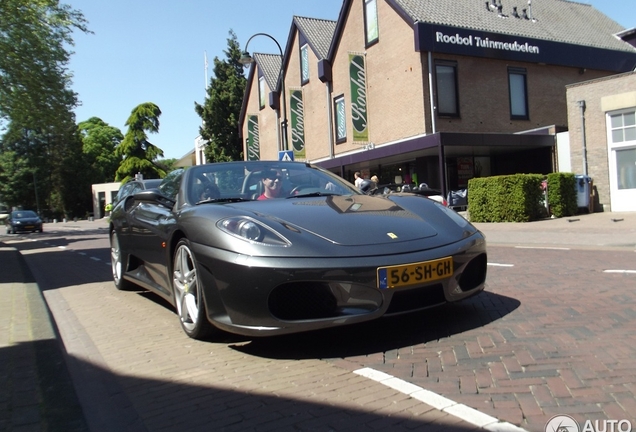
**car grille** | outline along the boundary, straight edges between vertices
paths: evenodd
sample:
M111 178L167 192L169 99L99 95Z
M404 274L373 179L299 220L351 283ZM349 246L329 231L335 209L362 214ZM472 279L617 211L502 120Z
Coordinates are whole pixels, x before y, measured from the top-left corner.
M269 308L272 315L279 319L292 321L294 320L328 318L338 316L338 312L337 301L327 283L313 282L304 282L300 283L287 284L278 287L270 293L269 301Z
M487 255L483 253L474 258L467 264L463 270L458 282L460 289L464 292L472 290L485 282L487 265Z

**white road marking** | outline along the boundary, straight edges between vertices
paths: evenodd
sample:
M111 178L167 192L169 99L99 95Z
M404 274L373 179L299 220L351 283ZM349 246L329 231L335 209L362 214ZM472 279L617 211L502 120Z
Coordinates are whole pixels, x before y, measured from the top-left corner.
M621 269L616 270L608 269L610 270L605 270L602 272L609 273L615 273L632 274L636 274L636 270L619 270Z
M368 378L385 385L411 397L427 404L441 411L459 418L478 427L495 432L526 432L526 430L507 422L503 422L493 417L465 405L457 403L433 392L380 371L370 368L364 368L353 371L354 373Z
M515 265L511 264L493 263L487 263L488 266L492 266L507 267L512 267Z
M534 249L553 250L571 250L571 248L559 247L548 247L528 246L515 246L515 248L524 249Z

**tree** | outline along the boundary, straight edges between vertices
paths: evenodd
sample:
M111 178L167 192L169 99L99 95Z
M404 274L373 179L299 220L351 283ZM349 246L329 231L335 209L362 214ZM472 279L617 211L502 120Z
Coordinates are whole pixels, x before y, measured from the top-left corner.
M73 10L67 5L61 5L55 0L1 0L0 5L0 118L32 126L38 124L51 125L59 111L74 108L77 103L76 94L70 90L70 75L67 69L70 53L65 47L73 45L72 34L73 29L78 29L87 33L86 22L81 12Z
M243 66L239 61L242 53L235 33L231 29L227 40L228 48L225 52L226 60L221 61L218 57L214 58L213 76L207 91L207 96L202 106L195 102L195 110L204 122L200 129L200 135L209 142L204 152L208 161L227 161L243 159L243 146L239 134L239 127L238 123L246 84L246 80L243 70Z
M125 124L128 128L123 140L115 149L115 154L123 159L116 173L115 180L124 182L134 177L136 173L140 173L146 178L165 178L166 172L155 162L158 158L163 156L163 151L148 141L146 132L157 133L159 129L159 118L161 114L160 108L154 103L148 102L141 104L134 108Z
M98 117L91 117L91 118L78 124L78 128L83 144L83 152L86 164L90 167L91 177L93 183L105 183L114 181L116 172L122 159L115 154L115 149L122 141L124 137L121 131L117 128L109 125Z
M3 156L0 160L0 189L8 204L42 208L67 215L80 212L80 207L90 203L90 184L88 192L82 189L83 174L81 141L77 132L73 110L78 103L77 96L70 88L71 76L67 69L71 52L66 49L73 45L72 33L75 28L88 33L83 15L66 5L60 5L57 0L1 0L0 5L0 119L5 127L0 146ZM8 191L10 182L15 189Z
M179 160L175 158L170 158L168 159L163 159L156 161L156 164L167 173L171 172L172 171L177 168L176 164Z

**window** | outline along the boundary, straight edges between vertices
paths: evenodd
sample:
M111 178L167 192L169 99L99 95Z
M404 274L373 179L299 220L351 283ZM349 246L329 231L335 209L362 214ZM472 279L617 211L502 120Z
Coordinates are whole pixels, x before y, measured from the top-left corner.
M309 80L309 49L308 44L305 44L300 47L300 54L301 76L301 83L302 85L306 84Z
M378 20L377 11L377 0L364 0L364 10L365 32L365 41L367 47L377 42L379 38Z
M527 89L526 70L521 68L508 68L510 104L510 111L511 119L525 120L529 120L527 98Z
M636 148L632 148L630 149L626 149L616 150L617 180L618 189L636 189Z
M435 67L435 76L437 88L437 107L438 115L443 116L459 117L459 109L457 83L457 66L455 62L436 62Z
M612 143L622 143L628 141L636 141L636 111L632 111L611 115L610 117L611 129Z
M341 143L346 141L346 124L345 105L344 94L334 98L335 127L335 131L336 143Z
M259 76L259 108L262 109L265 107L265 80L263 76Z
M181 168L172 171L166 175L166 176L158 187L161 193L170 198L175 199L180 187L182 177L185 169Z

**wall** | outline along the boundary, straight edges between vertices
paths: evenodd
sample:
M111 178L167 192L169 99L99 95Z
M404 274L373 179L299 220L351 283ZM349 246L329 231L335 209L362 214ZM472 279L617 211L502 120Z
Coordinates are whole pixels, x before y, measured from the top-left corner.
M92 184L93 210L93 216L97 218L104 215L104 208L100 205L99 198L99 193L103 192L105 196L105 200L104 205L112 203L113 199L112 198L113 193L116 195L122 183L118 182L112 183Z

